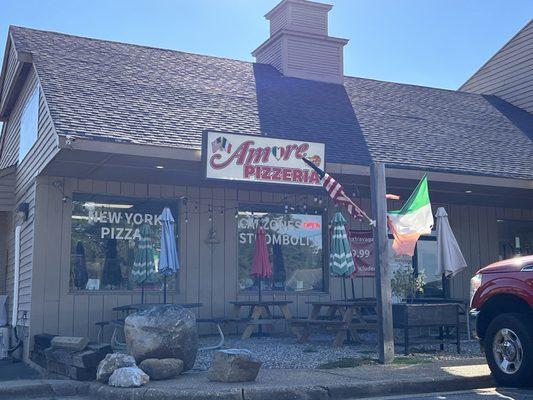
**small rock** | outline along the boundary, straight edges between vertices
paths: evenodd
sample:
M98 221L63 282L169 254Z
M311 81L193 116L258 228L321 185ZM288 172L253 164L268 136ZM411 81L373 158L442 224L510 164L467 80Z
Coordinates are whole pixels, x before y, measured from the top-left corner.
M183 370L183 361L179 359L174 358L158 359L151 358L142 361L138 366L147 374L148 374L151 380L159 380L170 379L175 377L179 375Z
M112 354L107 354L105 358L98 364L96 378L98 382L106 383L115 370L126 367L136 367L135 359L131 356L126 354L116 353L110 353Z
M185 371L192 368L196 358L198 346L198 335L195 316L193 312L177 305L165 304L167 305L155 306L149 309L129 315L125 320L124 330L128 351L139 363L147 358L176 358L183 361Z
M116 387L139 387L149 382L149 376L137 367L124 367L115 370L109 378L109 385Z
M57 336L52 338L51 343L51 347L58 349L64 349L76 351L81 351L87 346L89 342L88 338L84 337Z
M213 364L208 373L208 379L212 381L227 382L240 382L255 381L262 363L249 350L241 349L229 349L227 350L220 350L215 352Z

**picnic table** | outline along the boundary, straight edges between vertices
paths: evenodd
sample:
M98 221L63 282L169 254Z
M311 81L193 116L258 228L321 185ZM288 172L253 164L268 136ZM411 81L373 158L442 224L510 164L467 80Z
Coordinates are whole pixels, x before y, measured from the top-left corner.
M291 320L291 326L300 327L297 336L301 342L309 339L310 333L312 327L320 327L335 332L333 343L335 347L341 346L344 342L349 331L354 340L361 341L357 331L362 330L375 330L378 323L368 321L368 315L365 316L363 310L367 309L371 309L375 310L377 305L376 299L371 298L366 299L324 301L315 301L306 303L313 306L307 319ZM321 313L324 308L325 316L321 317Z
M112 308L113 311L119 311L124 313L128 313L134 311L140 311L148 309L157 306L165 305L166 304L171 305L174 303L134 303L136 304L123 305ZM184 308L198 308L202 307L202 303L182 303L180 304L173 304L180 306Z
M244 306L249 308L247 326L242 335L242 339L248 339L252 334L256 326L260 326L265 325L272 326L276 320L283 319L289 321L293 318L287 305L293 303L292 301L278 300L260 300L256 301L233 301L229 303L233 305L233 315L236 319L240 317L241 310ZM271 309L276 307L280 309L282 316L276 318L273 314Z

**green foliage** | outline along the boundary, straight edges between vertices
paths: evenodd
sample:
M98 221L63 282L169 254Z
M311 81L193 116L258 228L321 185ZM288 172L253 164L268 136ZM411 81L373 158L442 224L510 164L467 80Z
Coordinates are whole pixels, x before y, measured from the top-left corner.
M394 272L391 283L391 289L393 294L404 300L410 299L415 297L417 293L423 293L423 288L425 281L425 277L424 273L414 274L414 270L411 266L403 265Z

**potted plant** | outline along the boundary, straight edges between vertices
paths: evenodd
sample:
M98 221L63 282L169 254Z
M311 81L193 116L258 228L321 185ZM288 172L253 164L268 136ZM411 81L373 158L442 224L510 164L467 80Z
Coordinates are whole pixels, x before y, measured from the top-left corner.
M409 302L419 293L423 293L423 287L425 283L425 275L422 273L415 275L414 270L411 266L403 265L394 272L391 283L391 288L392 294L402 301Z
M424 274L415 275L412 266L403 266L394 271L391 283L391 291L393 295L402 300L402 302L397 304L393 304L393 327L403 329L404 333L404 338L403 343L405 347L405 354L408 354L410 344L415 344L410 340L409 333L410 328L420 328L427 327L439 328L439 337L418 338L417 343L430 343L436 341L442 345L447 342L443 335L443 328L453 326L457 335L459 321L457 312L457 304L443 303L433 303L429 304L412 302L418 293L423 293L423 287L425 282L425 278Z

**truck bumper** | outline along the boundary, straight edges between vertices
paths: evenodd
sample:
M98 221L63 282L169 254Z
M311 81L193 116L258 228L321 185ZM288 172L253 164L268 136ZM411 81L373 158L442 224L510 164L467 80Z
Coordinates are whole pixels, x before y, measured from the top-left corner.
M480 339L477 333L477 319L479 314L479 310L475 309L471 309L469 312L469 323L471 328L471 332L472 336L476 339Z

